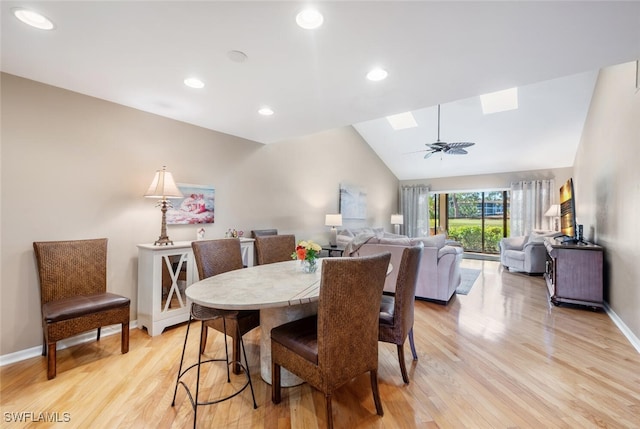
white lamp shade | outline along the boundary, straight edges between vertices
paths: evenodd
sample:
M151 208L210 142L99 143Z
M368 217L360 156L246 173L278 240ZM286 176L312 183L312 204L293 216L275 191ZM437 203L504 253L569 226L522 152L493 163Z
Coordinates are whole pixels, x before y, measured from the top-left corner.
M328 226L342 226L342 215L340 214L326 214L325 217L325 225Z
M164 166L163 169L156 171L154 178L150 186L144 195L145 197L154 198L182 198L183 194L179 189L176 184L171 173L166 171Z
M545 214L546 217L559 217L561 214L560 209L560 205L556 204L552 204Z
M392 214L391 217L391 222L389 222L393 225L402 225L403 223L403 215L401 214Z

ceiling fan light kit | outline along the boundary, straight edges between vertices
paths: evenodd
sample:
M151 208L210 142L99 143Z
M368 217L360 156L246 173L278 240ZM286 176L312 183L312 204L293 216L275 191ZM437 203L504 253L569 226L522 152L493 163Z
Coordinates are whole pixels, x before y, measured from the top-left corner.
M464 149L473 145L476 143L470 142L457 142L449 143L440 141L440 104L438 104L438 114L437 141L434 143L430 143L424 144L430 149L426 149L427 153L425 154L424 159L431 157L434 153L438 153L452 155L461 155L469 153Z

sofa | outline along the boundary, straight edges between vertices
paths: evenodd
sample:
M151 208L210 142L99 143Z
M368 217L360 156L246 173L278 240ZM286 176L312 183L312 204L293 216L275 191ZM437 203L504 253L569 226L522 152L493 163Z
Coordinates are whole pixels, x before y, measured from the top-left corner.
M360 230L343 230L338 232L338 244L345 247L344 256L362 256L371 255L386 251L391 252L391 265L399 267L403 250L408 246L420 245L424 246L421 259L416 288L415 298L446 304L450 300L461 281L460 264L463 254L463 248L448 242L443 234L433 236L416 238L409 238L405 236L387 233L380 229L362 229ZM397 267L386 277L384 291L388 293L394 293L398 273Z
M533 231L531 234L523 236L508 237L501 239L499 244L500 250L500 260L502 265L510 271L519 272L536 275L545 273L546 269L546 249L544 245L544 240L548 237L555 237L562 234L554 231Z

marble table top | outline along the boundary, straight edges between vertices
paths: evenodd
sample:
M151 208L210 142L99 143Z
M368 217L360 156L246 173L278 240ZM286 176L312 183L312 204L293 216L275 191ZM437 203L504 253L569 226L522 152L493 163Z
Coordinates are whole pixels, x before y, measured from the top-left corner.
M201 305L220 309L233 310L246 310L268 308L283 307L313 302L318 300L321 280L321 267L322 259L318 259L319 265L316 273L307 273L300 271L299 262L295 260L271 264L260 265L227 272L194 283L186 288L186 295L192 301Z

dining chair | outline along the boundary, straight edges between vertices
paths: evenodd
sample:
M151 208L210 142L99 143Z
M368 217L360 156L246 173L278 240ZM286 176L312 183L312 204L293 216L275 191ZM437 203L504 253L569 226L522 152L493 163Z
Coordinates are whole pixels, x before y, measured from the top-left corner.
M396 344L401 373L405 384L409 384L404 355L404 344L408 336L414 361L418 359L413 338L414 309L416 285L423 246L417 246L404 248L398 270L398 274L396 282L395 295L382 295L379 317L379 341Z
M43 346L42 355L47 357L47 379L56 378L56 345L59 341L97 328L97 340L100 340L101 326L121 324L121 354L128 353L129 346L130 299L107 291L107 238L58 241L42 241L33 243L39 277L43 334Z
M255 239L255 245L257 257L257 264L260 265L287 261L291 260L291 256L295 251L295 235L270 235L266 236L257 236Z
M257 311L242 311L218 309L209 307L192 302L178 371L171 406L175 406L178 388L183 385L194 412L193 425L196 429L198 406L216 404L230 399L236 396L248 387L250 387L254 410L257 407L246 352L242 338L243 334L259 325L259 315ZM226 238L214 240L201 240L192 242L192 247L200 280L222 273L243 268L240 240L236 238ZM246 381L235 390L230 393L226 390L214 399L200 400L200 386L201 370L203 365L216 362L225 363L227 375L227 383L231 383L229 365L234 366L234 373L244 373ZM219 330L224 336L225 357L202 360L207 338L207 332L209 327ZM191 325L196 321L201 321L201 328L197 362L189 366L184 365L185 357ZM189 386L188 379L184 376L196 367L195 394L192 393L193 388ZM226 337L230 335L233 339L233 356L230 363ZM240 360L244 356L244 364Z
M391 254L387 252L376 255L354 258L328 258L323 260L317 315L289 322L271 330L272 384L272 403L281 403L281 367L284 367L306 381L325 396L328 429L333 427L332 406L332 395L340 387L358 375L369 372L372 391L377 414L383 416L383 411L378 388L378 321L383 287Z
M242 254L240 240L232 238L194 241L192 247L200 280L226 272L243 268ZM260 318L258 310L244 310L228 314L225 320L219 317L204 321L204 325L232 337L232 359L235 363L233 369L237 375L240 371L240 341L242 336L253 329L259 326ZM208 329L201 329L202 342L200 353L204 353L206 345Z

